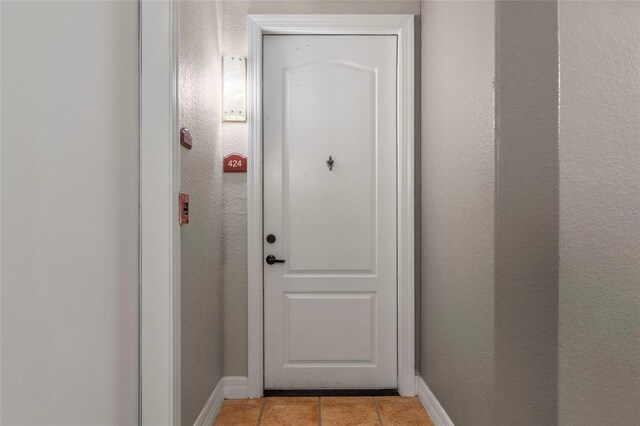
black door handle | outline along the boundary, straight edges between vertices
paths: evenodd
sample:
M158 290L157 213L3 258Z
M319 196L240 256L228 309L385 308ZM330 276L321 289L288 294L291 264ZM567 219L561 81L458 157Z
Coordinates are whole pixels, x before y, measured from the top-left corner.
M284 260L278 259L273 255L268 255L266 258L266 263L270 265L272 265L276 263L283 263L286 261Z

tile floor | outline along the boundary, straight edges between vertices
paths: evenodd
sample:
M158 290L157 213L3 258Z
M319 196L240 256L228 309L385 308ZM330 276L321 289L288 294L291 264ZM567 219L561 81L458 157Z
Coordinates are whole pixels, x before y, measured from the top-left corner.
M214 426L305 426L309 425L336 426L354 426L358 425L367 426L379 425L390 426L433 426L430 418L417 398L394 397L274 397L248 400L225 400Z

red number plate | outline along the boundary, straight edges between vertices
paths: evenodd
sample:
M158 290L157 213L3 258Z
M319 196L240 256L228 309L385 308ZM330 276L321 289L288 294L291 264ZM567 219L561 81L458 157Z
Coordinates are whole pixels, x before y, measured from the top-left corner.
M228 155L224 157L223 162L224 166L223 169L225 173L231 172L242 173L246 173L247 169L247 165L246 163L247 157L237 153L233 153Z
M185 193L179 193L179 204L180 224L189 224L189 195Z

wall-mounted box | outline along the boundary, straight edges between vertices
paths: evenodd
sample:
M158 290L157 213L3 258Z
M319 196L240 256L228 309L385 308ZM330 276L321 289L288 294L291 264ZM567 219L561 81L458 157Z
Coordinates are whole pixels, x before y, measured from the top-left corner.
M179 193L179 222L181 225L189 223L189 195L185 193Z
M186 148L191 149L192 147L192 137L190 132L188 128L183 127L180 131L180 144Z

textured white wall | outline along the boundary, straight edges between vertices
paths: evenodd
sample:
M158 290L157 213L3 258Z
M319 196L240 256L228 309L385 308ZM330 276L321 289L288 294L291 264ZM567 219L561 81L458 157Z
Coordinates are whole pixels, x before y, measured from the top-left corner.
M180 6L181 22L180 63L180 125L190 129L193 139L193 150L181 148L181 190L190 194L190 224L181 227L181 357L182 403L181 410L182 424L193 424L221 377L223 364L222 287L223 238L222 227L222 141L220 128L221 88L220 32L222 15L221 2L182 1Z
M139 176L138 99L138 2L23 2L1 2L1 119L2 179L1 232L1 319L2 425L136 425L138 420L138 190Z
M495 11L493 2L442 2L422 1L422 221L422 334L421 375L457 425L494 425L493 409L494 221L495 162L494 139Z
M562 1L559 8L559 32L561 89L560 106L560 408L560 425L635 425L640 417L640 67L640 2L566 2Z
M234 376L247 376L247 272L246 211L246 174L223 174L224 232L224 374ZM384 1L319 1L315 0L287 1L223 1L222 55L232 54L247 55L246 16L250 13L295 13L299 14L310 13L377 13L420 14L420 2L416 0ZM222 123L223 153L237 152L247 155L247 125L243 123Z

